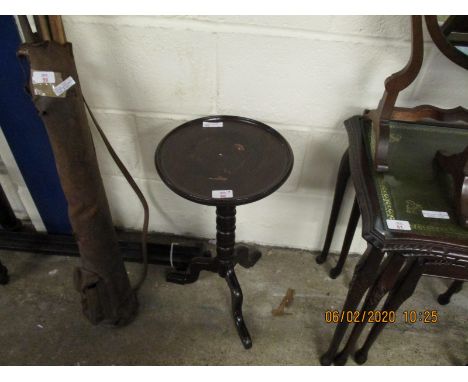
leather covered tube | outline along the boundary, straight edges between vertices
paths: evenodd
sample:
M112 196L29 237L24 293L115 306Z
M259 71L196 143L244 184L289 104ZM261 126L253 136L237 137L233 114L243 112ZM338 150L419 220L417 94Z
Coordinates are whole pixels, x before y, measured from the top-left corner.
M70 75L75 82L66 92L65 96L49 96L39 95L30 77L29 88L36 108L45 125L54 155L58 172L63 190L68 203L68 212L72 227L77 240L81 258L81 266L75 270L75 287L81 293L83 313L94 325L101 322L120 326L129 323L136 315L138 308L137 297L131 286L119 249L110 211L98 165L93 142L82 98L82 94L74 61L71 43L60 45L52 40L38 43L24 44L18 50L18 56L25 56L29 60L31 71L55 72L55 78L67 79Z

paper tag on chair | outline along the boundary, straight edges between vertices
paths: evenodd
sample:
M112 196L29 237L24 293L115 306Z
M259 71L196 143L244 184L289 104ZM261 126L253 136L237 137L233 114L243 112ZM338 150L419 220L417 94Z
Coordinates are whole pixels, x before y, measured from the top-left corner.
M425 218L447 219L451 219L450 218L447 212L443 211L434 211L422 210L422 213Z
M59 96L76 84L76 83L72 77L70 76L62 82L56 86L53 86L53 90L56 95Z
M212 198L217 199L232 198L233 196L233 191L231 190L212 190Z
M55 73L51 71L34 71L33 69L31 78L33 84L37 84L50 83L54 84L56 80L55 77Z
M386 222L387 222L387 226L389 229L398 230L411 231L411 227L409 222L408 221L398 220L387 219Z

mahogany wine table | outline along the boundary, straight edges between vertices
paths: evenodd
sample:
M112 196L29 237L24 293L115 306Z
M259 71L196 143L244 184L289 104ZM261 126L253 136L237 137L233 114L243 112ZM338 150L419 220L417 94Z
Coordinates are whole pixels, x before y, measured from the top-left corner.
M247 349L252 346L251 338L243 319L242 310L243 295L234 270L236 263L249 269L262 257L260 252L244 246L235 247L236 206L253 202L268 196L280 187L287 179L293 168L293 153L288 143L276 130L258 121L236 116L210 116L187 122L171 131L158 145L155 156L156 169L164 183L174 192L184 198L197 203L216 207L217 234L216 239L216 256L193 258L186 272L173 272L168 275L168 281L183 284L195 282L202 270L215 272L225 279L231 293L233 318L243 345Z

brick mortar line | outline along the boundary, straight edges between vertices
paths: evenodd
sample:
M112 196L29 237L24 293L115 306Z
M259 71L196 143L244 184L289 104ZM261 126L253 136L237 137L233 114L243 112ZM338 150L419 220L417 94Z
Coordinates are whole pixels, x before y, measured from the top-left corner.
M143 118L164 119L183 122L189 120L199 118L205 116L204 114L176 114L160 112L146 112L136 111L129 109L118 109L96 108L92 107L93 112L97 113L130 116ZM291 124L273 121L265 119L261 119L262 122L268 125L273 125L278 126L284 130L308 133L312 132L320 132L344 135L346 133L341 129L337 130L335 126L326 127L309 125Z

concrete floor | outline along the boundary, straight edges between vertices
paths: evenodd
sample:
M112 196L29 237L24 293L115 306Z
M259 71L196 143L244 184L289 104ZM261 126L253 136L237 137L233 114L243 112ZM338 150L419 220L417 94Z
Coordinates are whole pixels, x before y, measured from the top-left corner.
M78 263L78 258L72 258L0 251L0 259L10 269L11 283L0 288L0 365L319 365L319 355L325 351L333 333L334 325L323 322L326 309L341 309L357 256L351 256L342 276L334 281L326 275L335 259L331 256L327 264L320 266L315 263L315 254L307 251L273 248L262 248L264 256L255 267L247 270L237 266L237 273L244 292L244 316L253 339L253 349L244 350L237 336L230 314L230 295L224 281L215 274L203 273L197 283L185 286L169 284L164 281L164 268L150 265L148 278L139 296L141 307L137 319L127 327L119 329L91 325L82 315L78 295L72 287L72 270ZM439 313L439 324L404 324L400 313L398 323L388 325L374 346L366 365L461 365L468 362L468 288L454 297L450 305L444 307L437 305L436 298L448 285L445 281L426 277L421 282L414 295L401 309L437 309ZM295 299L286 316L272 317L271 310L279 304L288 288L296 289ZM126 264L131 278L137 277L140 264ZM356 365L351 359L347 365Z

